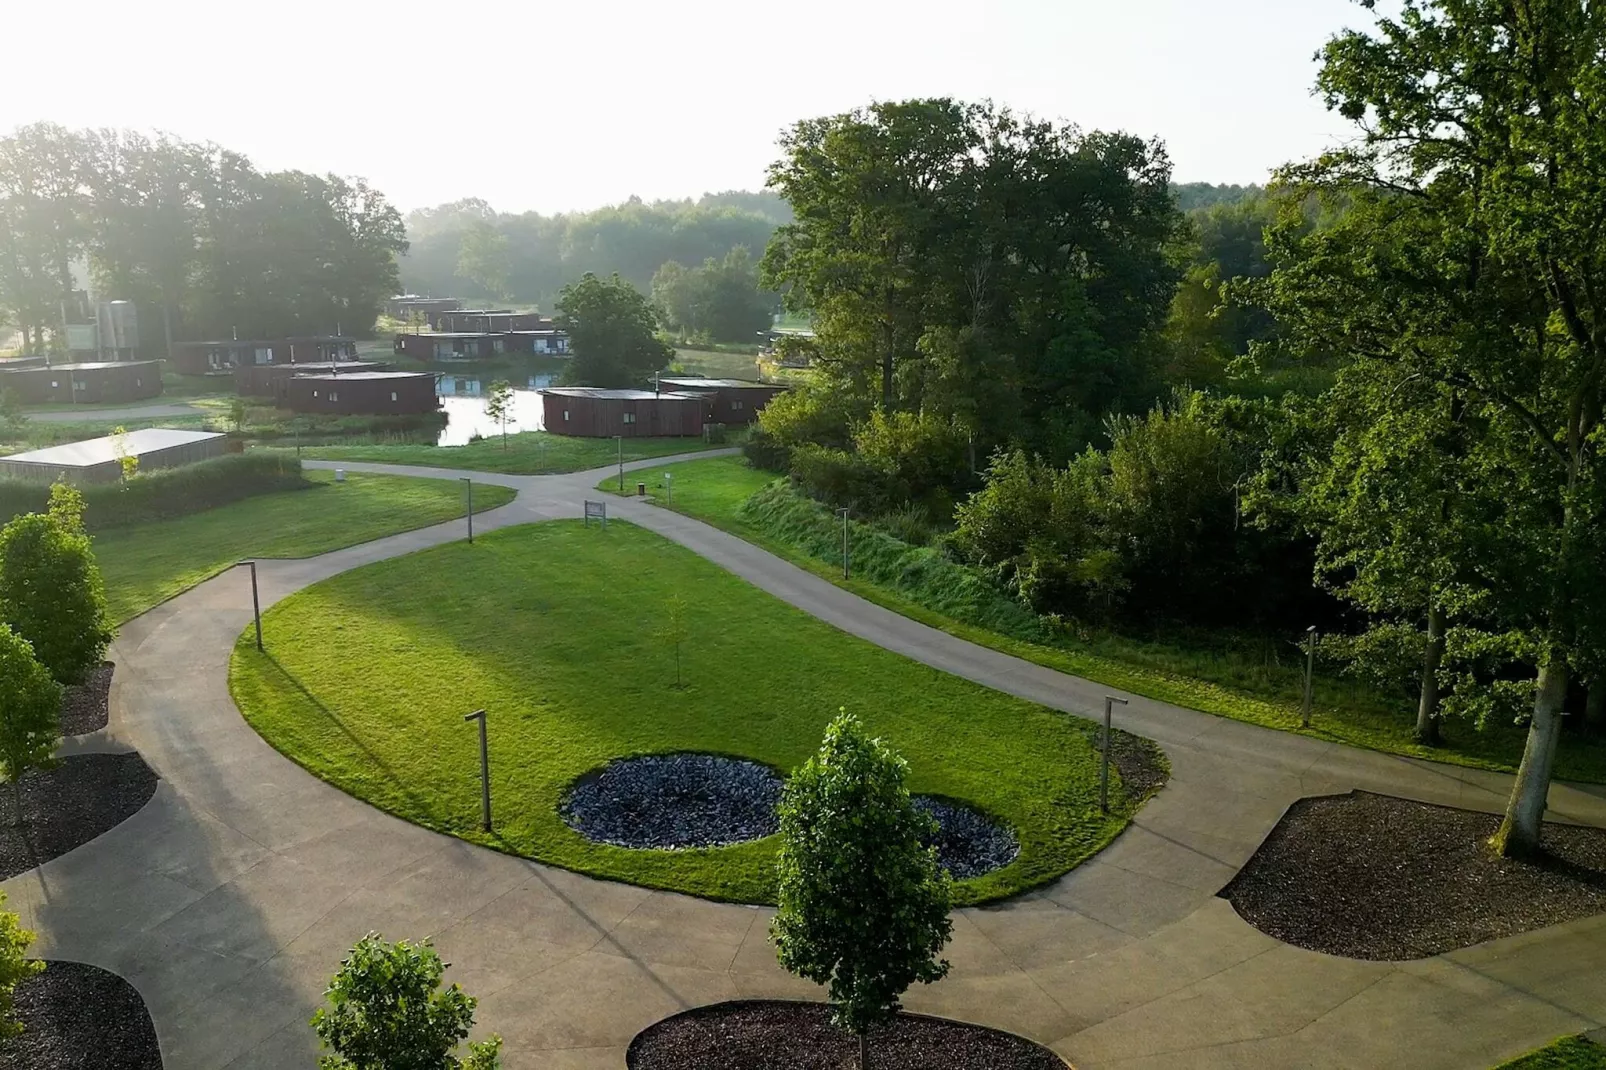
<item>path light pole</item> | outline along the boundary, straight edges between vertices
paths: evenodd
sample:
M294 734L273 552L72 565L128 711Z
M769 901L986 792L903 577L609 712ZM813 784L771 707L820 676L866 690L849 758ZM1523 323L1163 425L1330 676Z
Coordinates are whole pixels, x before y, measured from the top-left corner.
M1307 659L1304 679L1302 709L1302 727L1309 728L1311 724L1313 693L1313 671L1316 634L1317 630L1314 625L1307 628Z
M263 645L256 563L255 560L237 561L236 567L248 566L250 569L256 649L263 651Z
M1124 706L1128 704L1128 700L1112 696L1106 696L1104 712L1100 790L1100 808L1103 813L1109 813L1108 798L1109 770L1111 758L1112 712L1113 704L1118 703Z
M488 765L488 748L486 718L486 711L482 709L464 716L465 721L478 720L482 787L482 829L489 833L492 829L491 808L491 800Z
M842 541L843 575L844 580L848 579L850 574L849 541L849 508L843 508L839 510L842 518Z
M625 485L624 480L623 457L623 435L615 436L618 447L618 485L619 493L623 495Z
M472 479L464 476L462 480L465 484L467 497L467 541L471 546L473 542L473 516L472 491Z

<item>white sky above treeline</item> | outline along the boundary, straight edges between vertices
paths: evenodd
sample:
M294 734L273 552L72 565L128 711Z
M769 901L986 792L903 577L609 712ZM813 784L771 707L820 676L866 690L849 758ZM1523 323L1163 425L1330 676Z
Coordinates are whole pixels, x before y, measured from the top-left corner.
M365 176L404 210L477 195L504 211L587 209L635 195L651 200L761 185L780 130L796 119L844 111L872 100L941 95L996 101L1036 115L1164 139L1179 181L1260 182L1280 163L1314 154L1345 136L1346 126L1312 97L1316 51L1334 31L1367 24L1367 14L1349 0L816 0L801 4L756 4L748 0L456 0L277 0L268 4L220 4L213 0L77 0L72 5L13 0L5 4L7 89L0 93L0 131L37 120L164 131L241 150L261 166Z

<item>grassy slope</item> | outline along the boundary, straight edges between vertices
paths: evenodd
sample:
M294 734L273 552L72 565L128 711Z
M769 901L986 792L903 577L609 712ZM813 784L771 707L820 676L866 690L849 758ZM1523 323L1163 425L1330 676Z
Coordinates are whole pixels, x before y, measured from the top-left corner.
M105 580L112 619L122 622L202 581L244 557L285 558L310 556L463 516L463 489L450 481L353 474L337 485L329 472L307 472L312 487L260 496L190 516L104 532L94 537L94 548ZM514 496L510 489L486 485L475 489L476 512L504 504Z
M840 706L859 714L911 761L910 788L966 800L1008 820L1020 833L1022 852L1011 866L958 886L963 901L993 899L1054 878L1106 844L1125 823L1129 805L1109 817L1097 810L1097 760L1084 722L927 668L833 629L651 533L625 523L586 528L577 521L518 527L348 572L286 599L268 613L266 656L243 637L234 654L230 687L247 720L278 749L330 783L406 819L481 843L596 875L722 899L759 902L772 900L774 839L701 851L636 851L588 842L562 822L557 808L572 780L620 755L686 750L738 754L789 771L817 748L825 725ZM480 834L476 734L461 716L476 707L488 708L496 834ZM673 686L673 651L658 637L665 606L676 595L686 597L690 638L684 646L685 689Z
M614 439L583 438L538 432L526 432L508 436L506 450L499 437L452 448L413 444L328 446L302 449L302 457L426 466L517 474L573 472L605 465L618 459L618 445ZM624 440L625 461L697 451L707 448L723 448L705 444L702 439L674 437Z
M1543 1048L1503 1064L1495 1070L1606 1070L1606 1047L1591 1042L1581 1036L1561 1038Z
M763 526L739 508L748 498L774 481L772 475L748 468L742 458L732 457L682 463L665 469L673 474L673 508L729 531L885 607L965 639L1053 668L1149 697L1227 717L1383 751L1467 766L1511 771L1520 759L1525 734L1513 725L1491 725L1481 732L1456 721L1445 726L1446 746L1426 748L1410 739L1414 711L1390 705L1379 696L1347 681L1318 678L1312 729L1300 726L1300 673L1293 664L1275 673L1208 651L1195 651L1106 635L1080 641L1067 637L1041 643L999 630L995 622L1009 620L1010 607L982 600L958 582L962 572L938 567L923 551L882 552L878 561L860 560L866 571L875 566L882 582L868 582L862 574L844 582L833 536L830 551L811 553L808 546L821 542L773 517ZM1606 783L1606 745L1569 737L1557 756L1557 775L1565 779ZM663 470L644 473L653 500L663 504ZM856 527L854 539L875 538L887 547L893 541Z

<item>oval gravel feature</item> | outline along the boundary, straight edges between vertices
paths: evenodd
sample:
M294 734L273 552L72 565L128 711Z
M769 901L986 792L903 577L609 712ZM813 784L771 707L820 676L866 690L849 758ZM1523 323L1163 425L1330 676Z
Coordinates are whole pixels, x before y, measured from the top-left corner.
M999 823L981 811L957 801L930 796L916 795L913 800L916 807L937 821L938 833L926 844L937 848L939 864L948 870L955 879L962 879L980 876L1010 864L1019 855L1019 842L1013 830Z
M136 988L116 974L86 963L48 960L45 971L18 984L15 995L16 1012L25 1030L20 1036L0 1044L0 1068L22 1070L162 1070L163 1064L152 1020Z
M592 841L633 848L662 849L721 846L759 839L774 834L779 826L776 811L783 781L773 770L757 762L712 754L681 753L619 759L577 780L566 795L560 809L565 822Z
M635 1036L627 1052L628 1070L844 1070L858 1066L858 1039L832 1024L827 1004L774 1000L730 1001L687 1011L653 1024ZM904 1013L870 1034L871 1065L878 1070L1067 1070L1067 1064L1049 1049L1016 1035L967 1023Z
M138 753L90 754L67 757L54 769L27 773L21 783L23 825L19 827L13 792L8 788L0 790L0 879L12 877L69 852L121 823L142 808L153 796L159 779Z

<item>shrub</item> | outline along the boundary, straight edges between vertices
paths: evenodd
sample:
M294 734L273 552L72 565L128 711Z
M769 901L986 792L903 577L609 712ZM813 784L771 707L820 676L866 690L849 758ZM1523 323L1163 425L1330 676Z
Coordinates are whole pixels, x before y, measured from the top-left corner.
M468 1057L460 1059L454 1054L471 1029L476 1001L455 984L440 992L444 965L430 944L401 941L391 944L372 933L360 940L335 973L326 992L327 1006L316 1011L311 1022L323 1046L334 1053L320 1057L319 1070L495 1070L499 1065L500 1037L469 1045Z
M759 424L751 427L742 447L744 457L752 467L765 471L778 472L788 472L790 461L790 448L778 440Z
M131 524L188 515L261 494L307 487L299 461L290 456L260 452L248 454L233 454L181 467L152 471L122 484L93 484L80 489L85 503L85 527L92 533ZM0 480L0 519L42 510L48 502L49 488L40 484L15 480Z
M103 583L78 513L81 499L65 486L58 491L48 514L32 513L13 518L0 531L0 619L22 638L55 679L65 684L78 681L99 662L114 634L108 620Z
M907 500L906 488L892 485L886 473L856 452L804 442L791 450L790 474L795 482L810 496L836 507L848 507L860 513L878 513L897 503Z
M0 1041L18 1036L25 1031L22 1023L16 1020L14 998L16 985L27 978L43 971L46 964L42 961L27 959L27 951L36 936L32 931L21 928L19 915L0 909ZM0 906L5 902L5 893L0 891Z
M869 1029L898 1012L902 993L914 982L931 983L945 976L950 965L937 957L951 936L949 875L937 863L935 850L921 843L935 831L933 820L915 807L905 784L907 764L880 740L870 738L856 719L844 713L828 726L821 751L788 779L779 809L778 910L771 927L781 965L795 974L827 987L835 1021L858 1036L863 1070Z
M47 767L53 763L56 749L60 742L60 717L61 689L37 658L29 644L8 626L0 623L0 692L6 697L0 705L0 770L12 787L16 803L17 821L22 822L20 780L30 769ZM4 969L0 967L0 992L4 991ZM4 958L4 944L0 940L0 961Z

